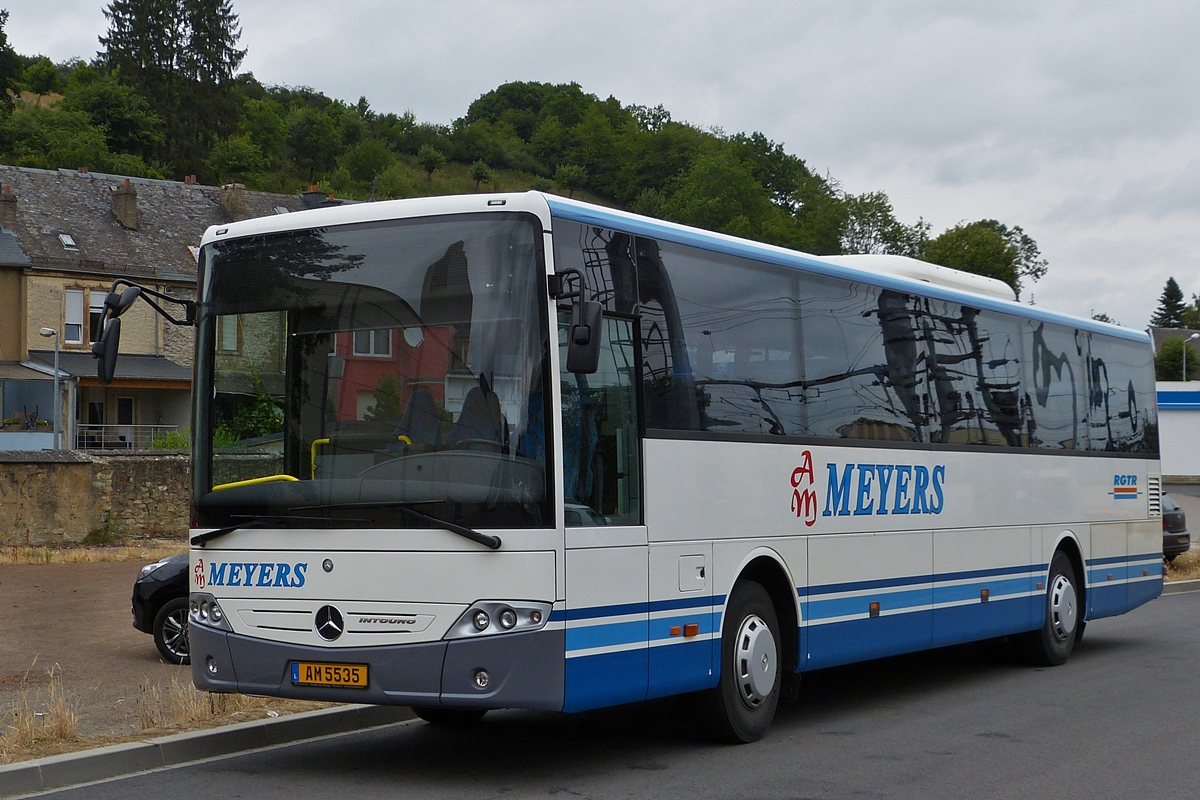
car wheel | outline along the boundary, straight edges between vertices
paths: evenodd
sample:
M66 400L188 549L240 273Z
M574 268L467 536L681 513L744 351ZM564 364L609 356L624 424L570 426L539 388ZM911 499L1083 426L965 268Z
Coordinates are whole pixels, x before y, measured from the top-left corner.
M717 687L711 691L709 698L714 710L715 733L719 739L734 743L749 743L761 738L772 723L779 701L782 678L780 666L779 629L776 612L767 591L754 581L740 581L734 587L725 611L720 650L720 679Z
M1052 559L1045 599L1046 617L1043 627L1039 630L1025 634L1024 642L1027 659L1032 664L1044 666L1057 666L1065 662L1071 654L1081 632L1083 622L1075 571L1071 561L1063 552L1058 551Z
M488 711L485 709L465 709L434 707L413 707L413 711L420 719L437 726L455 728L466 728L479 723Z
M188 633L188 615L189 603L187 598L176 598L167 602L158 612L153 623L153 631L155 644L163 658L170 663L180 665L190 664L190 655Z

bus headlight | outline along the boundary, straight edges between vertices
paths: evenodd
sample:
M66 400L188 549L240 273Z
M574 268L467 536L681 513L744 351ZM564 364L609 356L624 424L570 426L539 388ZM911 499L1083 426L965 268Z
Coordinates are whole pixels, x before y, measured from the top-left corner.
M471 605L445 635L444 639L455 639L532 631L543 628L548 620L552 609L552 604L527 601L477 601ZM491 624L494 619L497 624Z
M215 597L206 593L195 592L190 595L189 602L189 624L201 625L222 631L233 632L224 613Z

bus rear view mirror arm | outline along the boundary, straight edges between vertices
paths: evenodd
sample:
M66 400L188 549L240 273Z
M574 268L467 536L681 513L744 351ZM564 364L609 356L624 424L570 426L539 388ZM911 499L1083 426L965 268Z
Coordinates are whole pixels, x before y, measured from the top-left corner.
M196 301L176 298L123 279L116 279L105 299L100 324L101 336L91 347L92 356L98 361L97 369L98 377L102 385L109 385L113 379L119 350L120 330L120 317L140 298L165 319L176 326L194 326L196 317ZM182 318L177 318L163 308L152 297L164 302L180 306L184 312ZM122 285L128 288L119 290Z
M566 269L549 277L549 291L552 298L559 299L573 299L570 328L568 338L567 371L577 374L593 374L598 371L601 342L601 330L603 307L599 302L586 300L583 274L577 269ZM573 277L578 281L578 289L571 291L567 289L568 280Z

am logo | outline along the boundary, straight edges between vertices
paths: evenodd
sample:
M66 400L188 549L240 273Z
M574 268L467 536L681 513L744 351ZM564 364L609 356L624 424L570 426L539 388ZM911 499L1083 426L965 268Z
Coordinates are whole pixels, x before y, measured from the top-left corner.
M818 515L818 496L814 486L815 478L811 451L806 450L802 453L801 464L792 471L790 482L793 487L791 505L791 509L797 518L803 519L806 527L811 527L816 523Z

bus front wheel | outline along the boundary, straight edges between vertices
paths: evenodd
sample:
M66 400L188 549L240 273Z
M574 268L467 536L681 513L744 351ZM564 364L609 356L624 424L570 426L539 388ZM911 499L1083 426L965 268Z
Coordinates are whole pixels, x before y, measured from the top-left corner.
M1080 595L1074 567L1065 553L1058 551L1052 559L1045 599L1046 611L1045 623L1041 629L1024 635L1025 654L1032 664L1044 666L1057 666L1065 662L1071 654L1075 644L1081 636L1084 622L1082 618L1083 610L1079 604Z
M779 701L781 683L779 626L775 609L768 593L758 582L738 581L734 587L725 611L720 650L721 655L719 684L710 695L717 737L733 743L749 743L761 738L773 721Z

